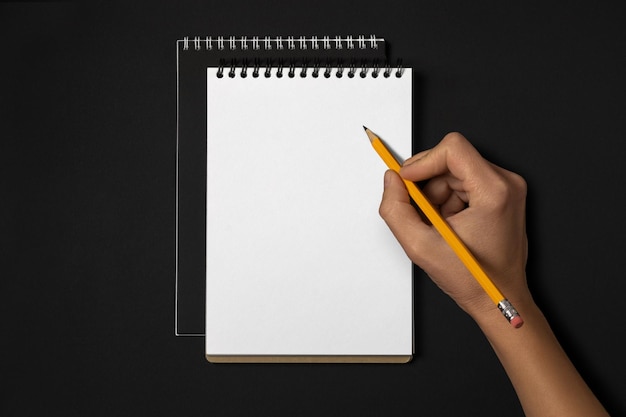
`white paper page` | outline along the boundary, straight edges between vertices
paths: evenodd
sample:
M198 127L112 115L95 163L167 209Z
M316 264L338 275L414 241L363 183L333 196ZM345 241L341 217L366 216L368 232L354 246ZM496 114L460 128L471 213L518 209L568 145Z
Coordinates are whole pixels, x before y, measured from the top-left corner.
M270 78L260 77L216 77L217 68L208 68L207 201L206 353L210 355L409 355L413 353L412 265L378 213L386 167L371 145L363 129L363 124L378 134L402 159L411 156L411 69L405 69L403 77L346 77L311 77L277 78L275 68Z

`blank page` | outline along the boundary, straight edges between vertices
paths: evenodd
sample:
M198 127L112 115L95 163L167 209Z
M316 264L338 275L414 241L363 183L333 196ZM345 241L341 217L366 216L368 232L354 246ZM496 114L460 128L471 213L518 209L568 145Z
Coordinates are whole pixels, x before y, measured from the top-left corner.
M206 238L206 356L366 356L413 355L413 314L412 265L378 213L383 187L384 163L372 148L362 125L374 130L402 159L411 156L412 72L406 68L401 77L372 77L371 70L366 77L336 77L334 69L331 78L306 76L278 77L275 68L267 79L262 68L259 78L237 76L217 78L217 68L207 68L207 213Z

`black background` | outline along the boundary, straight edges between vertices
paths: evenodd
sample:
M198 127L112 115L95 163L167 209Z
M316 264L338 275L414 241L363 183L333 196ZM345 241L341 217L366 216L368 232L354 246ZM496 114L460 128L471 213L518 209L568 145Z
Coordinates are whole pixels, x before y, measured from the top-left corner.
M419 149L434 146L448 131L462 131L487 158L524 176L528 182L529 285L573 362L612 414L625 414L623 294L626 289L623 198L626 91L626 19L621 2L547 5L540 2L388 1L373 4L356 1L258 2L237 0L161 4L83 3L0 4L0 111L2 286L2 415L329 415L415 415L434 416L523 415L515 394L490 347L473 322L419 273L416 277L416 358L406 365L212 365L203 358L203 339L174 337L176 119L176 38L199 35L378 35L390 42L392 54L419 73L415 94L414 145Z

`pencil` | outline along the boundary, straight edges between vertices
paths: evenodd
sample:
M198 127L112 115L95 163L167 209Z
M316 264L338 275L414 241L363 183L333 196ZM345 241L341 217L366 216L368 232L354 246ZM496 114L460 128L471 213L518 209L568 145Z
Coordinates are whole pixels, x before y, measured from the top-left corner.
M411 181L403 179L409 194L426 217L440 234L499 309L512 326L518 328L523 325L524 321L516 310L495 285L466 246L416 185ZM399 174L401 165L390 152L379 137L363 125L373 147L388 167Z

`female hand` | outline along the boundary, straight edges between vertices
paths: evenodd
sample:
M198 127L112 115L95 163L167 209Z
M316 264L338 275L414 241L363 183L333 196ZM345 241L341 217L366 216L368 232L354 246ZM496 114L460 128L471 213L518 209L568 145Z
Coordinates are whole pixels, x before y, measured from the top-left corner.
M525 268L527 256L527 241L525 229L525 209L526 183L520 176L490 163L459 133L450 133L435 147L417 154L405 162L400 172L403 178L416 182L427 181L421 189L470 250L496 285L515 306L517 300L526 300L530 298L525 279ZM460 307L473 316L497 308L433 226L423 219L410 202L409 196L401 178L393 170L385 173L385 187L380 209L380 213L412 261L424 270L438 286L455 300Z
M527 239L525 229L525 207L526 183L521 177L486 161L462 135L451 132L433 149L422 152L407 160L399 173L406 180L425 182L423 192L440 211L443 216L480 263L487 274L518 310L526 323L519 329L514 329L503 320L494 304L436 230L422 219L410 202L408 193L401 178L393 170L385 173L385 186L380 213L410 258L426 272L435 283L475 319L489 341L512 382L527 416L561 415L575 417L604 416L608 415L560 346L543 314L534 303L526 284Z

